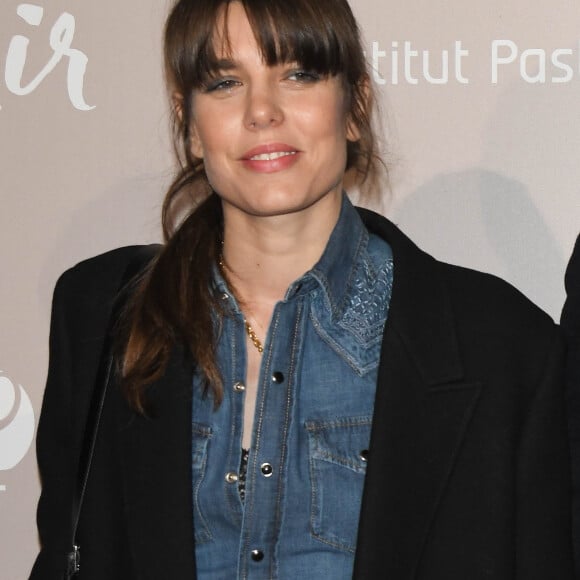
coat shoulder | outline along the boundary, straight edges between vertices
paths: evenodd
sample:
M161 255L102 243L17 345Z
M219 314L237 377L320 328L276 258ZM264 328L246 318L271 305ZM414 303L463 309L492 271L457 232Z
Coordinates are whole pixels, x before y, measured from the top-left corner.
M551 317L508 282L494 275L443 263L437 263L444 283L448 289L455 320L460 334L481 345L488 344L519 360L518 353L520 353L523 365L530 367L536 366L529 359L531 352L535 352L540 359L556 345L562 350L562 338L560 329L554 322Z
M411 289L417 297L429 292L430 288L435 282L434 277L441 281L448 295L457 318L473 325L481 323L494 324L508 328L525 327L529 329L536 328L541 332L550 329L555 332L555 325L550 317L512 285L494 275L439 261L418 247L394 224L382 216L371 211L357 208L367 228L387 241L393 249L395 264L395 279L398 273L411 280L413 285L418 283L424 287L417 294L409 284L405 284L405 289Z
M102 326L108 319L112 304L119 291L127 268L136 261L140 261L142 255L151 255L160 247L156 245L136 245L118 248L82 261L64 272L57 281L53 298L53 317L64 317L66 324L73 332L92 333Z
M483 313L494 311L513 321L519 318L532 318L539 324L554 326L554 323L550 316L528 298L519 290L511 284L495 275L470 269L465 267L438 262L441 271L450 290L456 298L461 297L461 301L476 307Z
M81 261L64 272L57 281L56 288L73 294L80 293L98 294L100 290L108 289L113 281L118 281L129 264L142 252L149 248L153 251L159 245L153 244L148 246L142 245L127 246L114 249L93 257Z

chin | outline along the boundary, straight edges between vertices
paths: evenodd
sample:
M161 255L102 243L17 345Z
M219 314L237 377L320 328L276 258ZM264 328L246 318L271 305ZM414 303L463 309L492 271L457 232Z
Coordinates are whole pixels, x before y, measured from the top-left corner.
M263 194L257 194L255 199L246 199L244 203L239 205L239 209L246 212L246 213L262 217L288 215L319 207L322 209L331 206L335 203L340 203L340 196L336 192L316 194L305 193L303 194L297 193L294 188L292 191L284 191L270 192Z

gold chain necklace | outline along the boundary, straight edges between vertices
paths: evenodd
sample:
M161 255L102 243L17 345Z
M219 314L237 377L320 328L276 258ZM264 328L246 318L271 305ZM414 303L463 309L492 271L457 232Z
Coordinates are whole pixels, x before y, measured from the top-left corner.
M247 334L253 344L256 348L261 355L264 349L262 344L246 318L244 318L244 323Z
M244 324L246 332L249 338L252 343L256 348L261 355L264 350L262 342L260 341L252 327L244 315ZM218 262L221 271L225 278L227 279L226 269L232 271L230 267L226 264L224 259L223 254L220 254Z

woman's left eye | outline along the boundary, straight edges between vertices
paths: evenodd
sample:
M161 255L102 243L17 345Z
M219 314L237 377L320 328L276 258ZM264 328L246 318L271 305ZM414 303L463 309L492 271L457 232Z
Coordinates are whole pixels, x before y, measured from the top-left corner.
M314 72L301 70L297 70L290 73L287 77L289 80L296 81L302 83L313 83L319 81L321 77L320 75Z

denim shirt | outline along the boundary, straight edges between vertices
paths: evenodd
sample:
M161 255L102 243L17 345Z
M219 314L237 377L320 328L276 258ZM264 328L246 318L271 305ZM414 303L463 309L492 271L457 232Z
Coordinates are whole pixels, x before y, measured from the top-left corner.
M218 272L215 280L227 306L218 341L217 356L224 383L224 401L216 411L211 397L203 395L199 377L195 376L192 412L192 456L195 550L198 580L329 578L336 580L351 578L370 434L380 350L392 287L393 267L391 248L381 239L368 233L352 204L344 197L339 218L319 263L289 287L283 300L275 306L262 357L244 499L239 498L238 480L241 458L246 360L246 338L243 315Z

